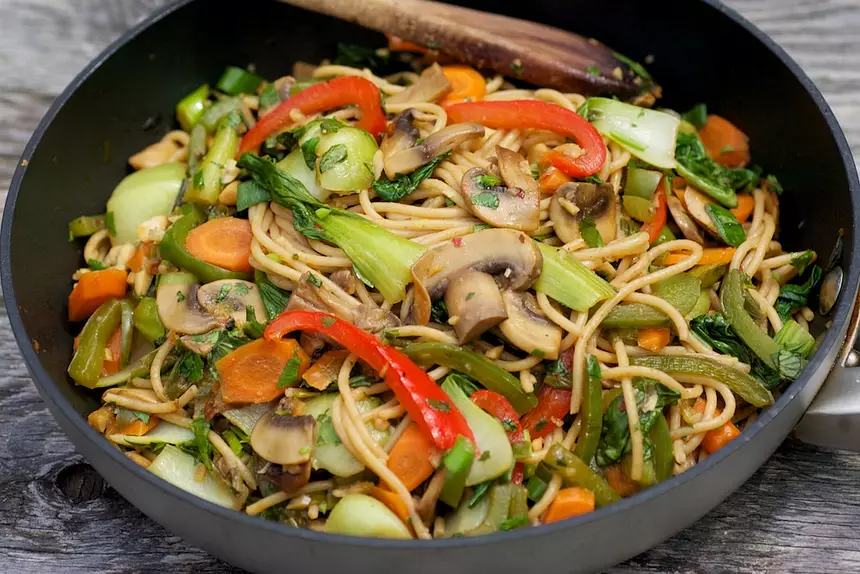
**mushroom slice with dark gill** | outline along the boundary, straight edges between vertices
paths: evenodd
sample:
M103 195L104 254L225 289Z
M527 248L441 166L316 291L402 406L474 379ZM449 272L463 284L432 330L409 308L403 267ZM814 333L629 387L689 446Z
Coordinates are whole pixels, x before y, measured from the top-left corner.
M474 340L486 331L497 325L507 317L501 293L495 281L491 275L478 271L468 271L452 279L445 293L445 300L451 322L461 344Z
M505 339L518 348L528 353L552 360L557 359L560 351L562 332L561 328L547 318L539 308L533 295L528 292L518 292L510 290L503 290L502 297L507 315L507 319L500 324L499 328Z
M572 182L562 185L554 194L550 203L549 215L557 235L563 242L568 243L580 238L581 234L580 227L583 219L588 217L592 220L604 243L614 240L616 236L616 217L617 199L612 184L597 184L585 182Z
M688 215L681 202L676 196L667 197L667 206L671 214L673 219L678 226L685 238L696 242L704 246L705 240L692 218Z
M480 168L473 168L465 173L461 182L461 192L473 214L487 223L497 227L506 227L528 232L536 230L540 224L539 189L536 181L532 177L528 163L519 153L497 146L497 153L500 177Z
M305 463L310 461L314 442L315 424L314 418L308 415L298 416L279 414L277 410L272 410L261 417L255 425L250 438L250 444L255 453L266 460L275 464L288 465L296 465Z
M687 211L697 223L716 236L718 231L707 211L707 205L713 203L711 200L698 191L688 186L684 194L684 201Z
M271 464L267 467L266 472L260 475L260 480L273 486L287 493L291 493L296 491L306 485L309 481L312 465L311 461L295 465L285 465Z
M220 326L221 322L214 316L207 313L200 307L197 296L198 284L194 283L187 283L183 284L162 282L157 289L156 298L159 318L164 326L169 330L184 334L201 334L212 330Z
M265 319L266 313L258 288L253 282L231 279L224 279L205 284L198 289L197 297L201 307L213 315L221 317L231 317L239 326L247 321L248 309L253 309L254 316L259 320Z
M386 99L386 103L391 105L402 104L412 102L433 102L439 100L453 89L438 63L434 63L423 71L418 80L404 90Z
M457 238L425 253L411 266L414 280L414 305L412 314L416 324L425 325L430 319L430 302L443 296L452 280L460 274L470 270L479 271L496 276L501 286L515 290L526 289L535 281L540 273L543 259L535 241L522 232L508 229L489 229Z
M430 135L422 142L418 143L417 130L411 125L414 110L408 108L393 122L392 127L381 144L385 174L392 180L399 174L409 174L439 155L449 152L467 141L483 137L486 130L481 124L472 123L452 124ZM387 144L385 140L391 140Z

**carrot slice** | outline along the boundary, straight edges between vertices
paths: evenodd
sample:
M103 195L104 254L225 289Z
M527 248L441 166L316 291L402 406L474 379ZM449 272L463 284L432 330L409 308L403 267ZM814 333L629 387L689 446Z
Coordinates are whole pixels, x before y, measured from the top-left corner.
M106 354L103 365L102 375L105 376L114 374L120 370L121 356L121 341L122 343L121 329L118 327L112 334L108 340L106 347L110 353L110 358Z
M746 166L750 160L749 144L747 136L729 121L719 116L711 114L707 118L705 125L698 132L702 142L713 159L724 166L735 168Z
M387 466L404 484L409 491L413 490L433 474L434 468L430 459L431 454L435 452L435 448L433 444L413 421L400 436L389 454Z
M83 274L69 296L69 320L73 322L81 321L89 317L101 304L110 299L124 297L127 287L127 273L123 270L113 268L97 271L93 271Z
M638 346L656 353L658 353L667 346L670 340L670 332L669 328L647 328L643 329L639 329L637 338Z
M310 358L294 339L284 339L273 341L259 339L240 347L216 362L216 368L219 374L223 400L228 403L262 403L271 401L283 394L284 388L278 385L287 364L297 356L299 361L295 381L289 381L295 384L310 365Z
M704 265L722 263L730 263L736 251L734 247L726 247L724 248L705 248L701 259L696 265ZM681 262L689 256L689 253L683 252L673 252L665 255L663 259L663 264L667 266Z
M701 444L702 448L709 454L715 453L739 435L740 431L730 419L723 426L707 432ZM705 412L706 402L698 397L694 404L694 409L701 414ZM719 416L722 412L719 409L715 410L714 416Z
M375 485L370 491L369 494L384 504L404 522L408 525L409 521L409 515L407 505L399 495L391 491Z
M324 353L301 377L309 387L322 391L324 391L328 386L336 381L341 367L346 359L351 354L349 350L344 349L340 350L331 350Z
M134 272L140 271L146 259L149 255L152 244L151 242L144 242L139 244L133 255L128 262L128 267Z
M482 100L486 94L486 82L483 76L479 72L472 68L467 66L444 66L442 69L445 76L451 85L452 89L439 105L447 105L464 102L470 102Z
M621 467L620 463L607 466L603 470L604 478L612 489L616 491L620 497L626 497L636 493L639 489L639 484L631 479L626 475Z
M120 426L112 430L109 434L120 434L134 436L142 436L154 428L159 424L159 419L154 416L150 416L149 421L144 423L141 419L136 419L126 425Z
M252 233L250 224L247 220L231 217L225 217L208 221L191 230L186 238L185 247L191 255L208 263L233 271L251 273L253 269L250 263Z
M579 487L569 487L559 491L543 517L543 523L549 523L581 515L586 513L591 512L595 509L595 496L593 492L587 489Z
M730 211L737 219L740 223L744 223L754 211L755 203L754 198L749 194L738 194L737 196L738 206L730 210Z
M554 194L556 190L564 184L573 181L560 170L550 165L541 175L539 179L539 187L542 194L547 195Z
M396 36L386 34L388 41L388 49L392 52L413 52L425 54L428 52L428 49L415 43L404 40Z

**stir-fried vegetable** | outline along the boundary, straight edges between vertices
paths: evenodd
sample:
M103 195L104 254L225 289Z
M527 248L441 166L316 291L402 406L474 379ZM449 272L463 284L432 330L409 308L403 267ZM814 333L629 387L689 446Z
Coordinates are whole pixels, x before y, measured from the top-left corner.
M538 293L543 293L570 308L580 312L589 310L600 301L612 297L615 291L609 284L567 253L561 250L543 243L538 243L543 259L543 265L541 273L533 287Z
M122 302L118 299L110 299L100 305L96 311L88 319L79 337L78 345L68 369L68 373L77 384L89 387L95 387L102 374L105 357L105 349L111 336L120 324L122 313Z
M139 224L156 216L167 215L171 212L185 178L185 167L178 163L167 163L157 166L140 170L125 177L113 191L110 198L107 202L106 227L117 244L132 242L137 239L137 228Z
M198 122L202 117L205 111L209 93L209 86L204 84L180 100L176 107L176 116L182 128L186 131L190 131Z
M192 174L191 185L185 194L184 201L206 205L213 205L217 203L218 196L223 187L222 178L227 162L235 155L239 140L234 125L229 121L225 120L220 123L208 152L203 159L200 166L196 172Z
M229 95L237 95L241 93L254 93L260 85L264 82L263 78L251 73L244 69L233 66L228 66L216 84L217 89Z

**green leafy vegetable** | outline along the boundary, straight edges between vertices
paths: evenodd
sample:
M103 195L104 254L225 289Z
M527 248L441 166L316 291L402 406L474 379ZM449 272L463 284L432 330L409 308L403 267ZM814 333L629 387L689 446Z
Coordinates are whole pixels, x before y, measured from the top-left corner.
M299 370L301 363L301 359L298 353L298 350L296 350L285 366L280 376L277 384L278 388L292 387L299 383Z
M599 68L594 65L590 65L586 67L586 72L591 75L597 76L601 76L601 72Z
M272 283L264 272L257 270L255 273L255 281L266 311L267 319L270 321L284 311L289 301L290 293L281 289Z
M431 321L442 324L447 324L449 319L448 309L444 299L440 299L433 302L431 306Z
M757 171L743 168L733 169L727 168L718 163L711 158L698 135L694 133L678 132L675 153L678 173L697 188L726 207L733 208L737 206L736 190L742 190L758 181L760 175Z
M771 175L766 176L765 181L767 184L769 190L774 191L778 195L782 195L784 190L782 185L778 180L776 176L771 174Z
M274 83L267 83L260 93L259 98L259 106L262 108L268 108L280 103L280 96L277 88Z
M791 260L791 265L797 269L799 275L803 275L807 268L807 266L811 264L815 258L815 252L811 250L807 250L793 256Z
M319 137L312 137L302 144L301 148L304 159L308 169L312 170L315 168L316 160L316 149L319 143Z
M325 413L319 415L317 418L318 427L316 443L318 445L331 445L336 446L341 444L341 441L334 428L332 419L327 410Z
M815 339L809 332L805 330L793 319L788 319L774 338L775 342L781 346L784 350L798 355L805 360L815 348Z
M195 455L194 456L209 469L212 469L212 447L208 437L210 429L210 425L203 417L193 419L191 425L191 429L194 434L194 439L189 445L193 451L189 454Z
M321 174L331 169L339 163L346 161L348 153L347 147L343 144L336 144L327 150L320 159L319 170Z
M256 317L256 312L252 306L246 306L246 321L243 327L243 332L251 338L256 339L262 337L265 329L264 325L259 322Z
M707 106L703 103L698 103L690 110L681 114L682 120L687 121L698 129L701 129L705 124L707 120Z
M706 211L717 230L718 235L728 246L737 247L743 243L746 239L745 231L735 216L728 209L716 204L706 204Z
M500 203L499 196L495 193L487 191L471 195L471 200L474 205L493 209L497 209Z
M429 162L408 175L404 174L398 174L393 181L385 178L374 181L372 185L377 194L382 199L386 201L393 202L399 201L401 198L414 192L420 184L426 179L431 176L436 167L443 161L450 157L452 153L448 152L447 153L438 155Z
M495 187L501 183L501 179L493 174L485 174L477 177L476 182L482 187L486 189L491 189Z
M652 80L651 76L643 66L637 62L617 52L613 52L613 56L621 62L625 64L638 76L646 80Z
M203 360L198 354L185 350L180 357L176 364L175 371L186 380L193 383L201 380L203 376L203 369L204 365Z
M374 69L388 64L390 57L387 52L377 50L373 48L345 43L338 43L337 48L337 55L333 62L335 65L339 65L360 68L369 68Z
M580 234L590 248L604 247L605 244L596 226L596 224L593 218L587 216L580 219Z
M269 192L252 179L239 184L237 191L237 199L236 210L243 211L256 204L266 202L270 200Z
M822 275L822 270L819 266L813 265L805 281L800 284L788 284L783 286L780 290L780 294L774 306L781 319L785 321L796 311L802 307L808 306L810 296L821 279Z
M231 331L222 331L214 332L216 339L211 351L206 358L211 370L216 362L239 347L251 341L249 339L241 337L238 331L235 330ZM211 332L208 336L212 336Z

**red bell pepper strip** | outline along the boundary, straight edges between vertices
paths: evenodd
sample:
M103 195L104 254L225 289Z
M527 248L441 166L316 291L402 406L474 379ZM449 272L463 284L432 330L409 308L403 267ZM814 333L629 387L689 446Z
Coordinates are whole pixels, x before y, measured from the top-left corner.
M654 204L655 210L652 219L641 226L640 231L649 233L649 241L652 243L656 241L666 223L667 217L667 202L666 193L663 185L659 185L652 200Z
M261 118L254 127L245 134L241 141L237 157L246 152L255 150L271 135L277 133L292 122L291 114L292 110L298 110L306 115L320 113L351 104L356 104L361 111L361 118L355 125L377 137L386 129L386 120L382 108L380 90L375 84L365 78L354 76L345 76L311 86L278 105L278 107Z
M514 100L510 101L487 101L460 103L445 107L450 123L476 122L493 129L533 129L548 130L573 139L583 150L583 154L575 159L558 152L549 152L545 157L552 165L569 176L580 178L587 177L598 172L606 160L607 151L602 136L586 119L572 111L552 103L530 100Z
M545 384L537 393L538 403L536 407L524 415L520 422L532 439L547 436L557 427L556 421L562 421L569 411L570 407L571 393L570 389L562 389L554 388Z
M495 392L488 390L478 390L473 393L470 398L475 405L487 412L499 420L507 432L509 440L512 444L523 441L524 437L523 428L520 422L516 411L508 400L503 396Z
M354 353L382 376L406 411L438 448L445 449L452 447L460 434L475 443L474 436L461 412L453 405L445 392L417 365L395 348L384 345L373 336L352 324L325 313L297 310L284 312L274 319L265 329L264 336L267 340L277 340L294 331L309 331L325 335Z

